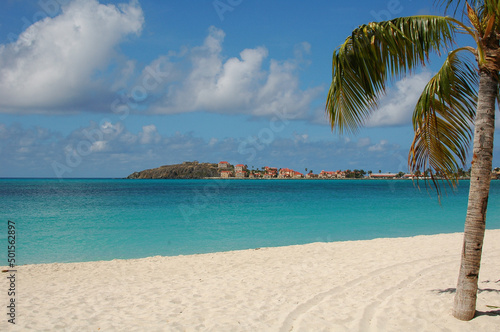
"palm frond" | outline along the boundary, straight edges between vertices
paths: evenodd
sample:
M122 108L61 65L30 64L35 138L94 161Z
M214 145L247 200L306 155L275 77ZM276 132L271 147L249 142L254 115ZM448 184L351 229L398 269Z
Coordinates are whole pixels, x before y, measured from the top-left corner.
M450 180L454 184L453 174L461 167L465 165L469 146L473 135L473 122L475 115L477 97L478 75L473 63L469 58L461 55L460 51L469 50L467 47L451 52L440 70L429 82L423 91L415 108L413 118L413 124L415 132L414 140L410 149L408 161L411 172L430 169L432 180L435 173L439 174Z
M332 63L332 81L328 94L326 106L326 112L333 130L337 129L341 134L346 131L352 133L357 131L376 108L378 100L385 93L387 78L398 78L413 70L418 66L427 64L430 53L438 53L450 46L456 27L448 18L439 16L412 16L363 25L355 29L342 45L334 51Z
M500 16L500 5L497 0L484 0L484 7L487 14L491 16Z
M479 32L479 34L483 34L480 32L484 31L484 27L478 14L468 3L466 3L467 11L467 15L469 19L469 20L477 32Z
M455 16L461 7L466 3L471 4L474 8L474 2L478 2L474 0L470 1L452 0L435 0L435 4L436 3L441 6L444 6L445 10L445 13L447 13L449 9L453 11L453 16ZM463 10L462 15L465 14L465 10L464 12Z
M450 8L453 12L453 16L454 16L461 11L463 15L469 12L468 7L475 11L479 17L495 16L498 18L500 15L500 6L497 0L471 0L467 1L457 0L436 0L436 3L445 7L445 14Z

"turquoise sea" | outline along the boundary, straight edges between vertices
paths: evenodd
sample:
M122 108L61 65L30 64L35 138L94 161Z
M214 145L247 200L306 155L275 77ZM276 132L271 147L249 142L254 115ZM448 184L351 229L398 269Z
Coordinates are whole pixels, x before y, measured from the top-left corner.
M1 179L0 248L4 248L2 265L7 265L7 227L8 219L16 223L16 264L90 261L201 253L284 245L302 244L320 241L362 240L383 237L395 237L457 232L463 231L467 203L468 181L461 181L457 191L448 190L439 204L435 192L426 190L422 183L419 191L411 180L132 180L110 179ZM486 228L500 229L500 181L492 181Z

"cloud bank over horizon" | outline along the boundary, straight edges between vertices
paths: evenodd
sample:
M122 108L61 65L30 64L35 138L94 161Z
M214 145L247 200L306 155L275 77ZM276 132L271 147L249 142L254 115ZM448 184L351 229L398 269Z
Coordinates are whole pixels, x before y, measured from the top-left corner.
M296 133L288 137L277 136L262 144L246 145L248 149L241 149L246 139L230 138L219 139L215 138L207 139L198 136L193 133L179 133L160 134L154 124L142 126L142 129L135 133L128 130L122 122L104 122L100 124L91 121L87 126L79 128L66 135L42 127L26 128L19 124L8 126L0 124L0 152L4 157L2 174L9 177L30 176L30 173L16 173L18 169L30 170L42 177L85 177L98 171L105 177L115 177L126 176L135 171L188 161L197 160L201 162L217 162L221 160L227 160L232 163L241 163L256 167L269 166L294 168L299 171L304 171L305 166L319 173L323 169L327 170L363 168L391 170L396 171L405 170L406 152L397 144L393 144L385 140L373 142L367 136L356 140L345 138L341 140L311 140L307 134ZM367 157L377 156L378 162L367 162Z

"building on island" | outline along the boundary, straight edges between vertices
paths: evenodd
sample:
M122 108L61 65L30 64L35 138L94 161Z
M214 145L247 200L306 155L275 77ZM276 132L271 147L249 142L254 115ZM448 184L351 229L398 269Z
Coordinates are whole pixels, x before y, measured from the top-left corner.
M369 178L377 178L386 179L390 179L397 178L395 177L399 174L383 173L371 173L370 175L369 173Z
M294 170L287 168L281 168L279 171L278 178L290 178L294 176Z
M339 171L341 170L333 171L326 171L322 170L319 174L318 177L321 178L345 178L345 172Z
M316 178L323 179L342 179L346 178L346 172L340 170L334 171L327 171L323 170L318 174L311 173L304 174L289 168L279 168L266 166L256 170L249 170L245 164L237 164L233 166L228 161L221 161L217 164L219 169L221 178L253 178L251 179L259 178L270 179L274 178L287 179L298 179L303 178L312 179ZM374 178L391 179L400 177L407 178L417 177L417 175L409 174L404 175L400 172L395 174L387 173L370 173L368 178ZM500 172L492 176L497 175L500 179Z
M221 169L228 169L230 165L227 161L220 161L218 164L218 168Z
M292 169L287 168L283 168L279 170L278 178L303 178L304 176L303 174L297 171L295 171Z
M236 173L237 172L241 172L246 170L246 166L242 164L237 164L239 165L236 165L234 169Z
M229 171L223 170L222 172L221 170L220 177L223 178L228 178L233 177L233 175L231 171Z
M267 166L266 165L265 170L264 178L273 178L277 177L278 173L278 172L277 168L273 167L269 167Z

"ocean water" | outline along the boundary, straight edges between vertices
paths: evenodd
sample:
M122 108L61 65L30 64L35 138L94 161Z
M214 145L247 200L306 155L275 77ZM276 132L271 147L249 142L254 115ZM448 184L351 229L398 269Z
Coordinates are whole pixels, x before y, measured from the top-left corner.
M411 180L132 180L110 179L1 179L0 184L1 201L0 219L0 256L7 265L7 220L16 222L16 264L89 261L136 258L160 255L178 255L330 241L358 240L456 232L462 232L467 208L468 181L461 181L456 191L448 190L439 203L434 192L416 188ZM500 229L500 181L492 181L487 218L487 229Z

